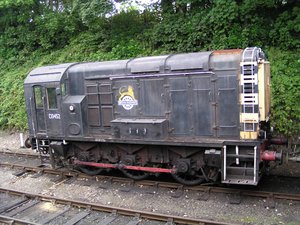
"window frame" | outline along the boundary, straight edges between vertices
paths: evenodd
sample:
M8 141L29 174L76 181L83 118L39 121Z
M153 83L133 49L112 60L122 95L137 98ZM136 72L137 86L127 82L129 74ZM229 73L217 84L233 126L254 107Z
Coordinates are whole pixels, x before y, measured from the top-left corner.
M64 79L60 84L60 88L61 96L63 97L67 96L68 92L67 94L68 91L66 79Z
M37 86L33 86L34 98L35 108L38 109L44 109L43 94L42 86L38 85ZM39 97L38 95L39 93Z
M46 88L47 100L48 106L48 110L57 110L58 108L58 103L56 91L56 87L48 87ZM48 91L51 90L51 92Z

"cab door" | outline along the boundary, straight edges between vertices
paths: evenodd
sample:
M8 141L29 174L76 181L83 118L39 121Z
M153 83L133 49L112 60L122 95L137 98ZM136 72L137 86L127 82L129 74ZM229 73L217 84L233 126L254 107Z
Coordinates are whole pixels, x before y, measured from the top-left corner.
M42 135L46 135L46 131L45 114L45 106L44 102L45 90L43 86L39 85L33 87L34 99L34 104L32 104L32 99L30 100L32 113L33 112L34 112L33 119L33 126L36 134Z
M33 88L34 93L35 109L35 115L36 129L38 134L45 135L50 138L61 137L63 136L62 122L61 109L61 97L60 93L59 84L54 83L50 84L47 84L35 86Z
M49 84L44 86L45 90L44 92L45 94L44 98L45 108L45 115L46 129L48 137L62 137L63 135L62 121L61 106L61 95L60 93L59 84Z

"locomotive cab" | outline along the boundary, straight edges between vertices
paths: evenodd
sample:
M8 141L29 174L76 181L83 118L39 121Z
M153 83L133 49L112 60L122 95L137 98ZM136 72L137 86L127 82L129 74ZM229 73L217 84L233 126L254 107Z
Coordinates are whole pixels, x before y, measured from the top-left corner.
M47 145L47 139L64 138L64 129L62 111L62 104L63 100L66 96L66 83L64 77L67 75L63 73L70 64L64 64L66 65L54 66L50 66L36 69L31 72L26 79L24 84L26 104L28 111L28 121L30 136L44 141L40 144ZM31 143L36 145L39 143Z

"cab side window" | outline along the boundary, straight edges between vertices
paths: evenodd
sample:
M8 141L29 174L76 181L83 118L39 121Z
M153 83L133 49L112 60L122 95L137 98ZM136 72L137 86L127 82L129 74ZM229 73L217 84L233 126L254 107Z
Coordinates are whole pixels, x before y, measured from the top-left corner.
M60 86L61 91L61 95L64 97L65 95L66 97L67 91L66 81L65 80L62 84L61 82L61 88Z
M48 109L55 109L59 108L57 106L56 89L56 88L47 88L47 92L48 104Z
M43 108L43 103L42 94L42 90L41 86L35 86L34 89L34 94L35 104L36 108Z

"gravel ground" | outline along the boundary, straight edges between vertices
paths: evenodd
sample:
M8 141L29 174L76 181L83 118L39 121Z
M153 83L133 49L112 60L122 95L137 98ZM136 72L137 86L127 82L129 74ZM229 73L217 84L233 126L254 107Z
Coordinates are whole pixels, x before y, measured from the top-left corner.
M224 195L211 195L207 201L196 200L195 194L187 191L179 198L172 197L174 190L159 190L158 192L150 194L148 188L133 188L129 191L126 191L126 187L120 187L120 184L111 184L107 182L101 181L71 180L64 180L59 182L55 182L56 177L53 175L47 175L36 178L32 177L31 174L25 174L20 177L13 176L13 170L9 168L0 168L0 187L13 189L65 198L121 207L175 215L214 220L228 222L234 224L290 224L288 225L300 224L300 203L291 201L276 201L275 208L267 208L265 199L257 199L247 198L243 199L241 204L229 204L228 196ZM16 151L27 151L29 150L20 149L19 134L11 134L0 132L0 149L19 149Z
M0 131L0 149L20 149L20 133L10 133L2 131ZM24 134L24 140L26 135L27 134Z
M16 189L28 192L35 193L76 200L115 206L161 213L166 214L172 214L185 217L201 218L205 219L228 222L234 224L300 224L300 203L291 201L277 201L274 208L267 208L265 199L251 198L247 198L243 199L241 204L229 204L228 195L218 194L212 194L207 201L196 200L195 193L187 191L181 196L177 198L172 197L174 190L160 190L153 194L148 193L149 188L133 188L127 192L125 187L120 187L120 184L109 183L102 181L88 181L84 179L76 179L57 181L58 176L50 175L45 175L35 179L31 174L25 174L20 177L14 176L11 168L0 168L0 187L7 188Z

